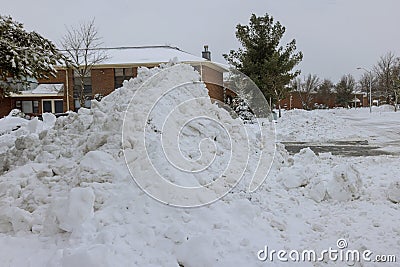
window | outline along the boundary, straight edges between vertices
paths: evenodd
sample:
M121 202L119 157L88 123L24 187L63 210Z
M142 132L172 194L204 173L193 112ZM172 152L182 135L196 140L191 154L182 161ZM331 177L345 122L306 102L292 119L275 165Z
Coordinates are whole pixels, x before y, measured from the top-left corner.
M22 101L22 109L24 113L33 113L33 108L32 101Z
M63 105L63 100L57 99L51 99L47 100L43 100L42 103L42 112L44 113L48 112L49 113L62 113L64 112Z
M115 68L114 71L114 79L115 89L118 88L122 87L123 83L124 80L128 80L132 78L133 76L133 68Z
M50 101L43 101L43 113L50 112L48 113L52 113L52 102Z
M63 113L63 101L61 100L56 100L54 101L55 113Z
M33 113L39 113L39 101L32 101L33 103Z
M16 103L16 108L21 110L23 113L30 114L38 114L39 112L39 101L33 101L31 100L27 101L17 100Z

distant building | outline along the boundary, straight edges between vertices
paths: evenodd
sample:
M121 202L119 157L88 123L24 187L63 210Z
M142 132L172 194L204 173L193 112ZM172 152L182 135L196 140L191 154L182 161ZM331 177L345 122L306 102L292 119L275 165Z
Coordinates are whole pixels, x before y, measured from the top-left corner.
M336 104L336 93L333 92L329 95L321 95L317 93L311 93L311 100L310 107L311 109L326 108L332 108L340 106ZM293 91L287 95L287 97L281 100L281 107L285 109L304 109L304 99L306 99L305 92ZM349 107L369 107L368 99L367 95L362 92L353 92L352 97L348 104Z
M137 69L140 67L154 67L163 63L167 63L171 60L176 60L179 62L189 64L197 70L209 91L210 97L220 101L224 101L223 74L227 70L220 65L211 61L211 54L206 45L202 53L203 57L199 57L183 51L178 48L169 46L145 46L141 47L133 47L111 48L107 49L108 59L100 64L94 66L91 71L91 76L84 79L85 95L89 98L85 106L90 107L90 101L97 94L105 96L109 94L117 88L122 86L123 81L137 76ZM76 110L80 107L78 99L77 91L80 86L80 81L71 69L64 67L56 67L57 71L57 75L47 80L39 80L36 88L23 91L19 94L11 94L11 96L0 99L0 117L7 115L12 109L17 108L29 115L36 116L45 112L58 113L62 113L71 110Z

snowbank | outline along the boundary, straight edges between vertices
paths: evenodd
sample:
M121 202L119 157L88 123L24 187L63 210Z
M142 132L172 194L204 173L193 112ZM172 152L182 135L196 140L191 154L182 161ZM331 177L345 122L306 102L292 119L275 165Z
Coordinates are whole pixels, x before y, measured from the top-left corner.
M373 106L372 109L375 112L394 112L395 108L393 105L384 104L384 105L377 106Z
M348 115L349 111L344 109L328 110L314 110L310 111L295 109L283 112L282 117L278 119L276 127L277 129L277 139L282 142L293 141L312 141L323 142L340 139L345 140L364 140L366 135L353 125L351 121L342 118L336 115L344 112Z
M238 121L232 121L225 110L218 108L209 101L204 85L198 82L198 75L190 66L182 65L172 70L168 75L147 81L169 67L140 69L137 78L129 81L100 102L93 101L92 110L84 109L56 119L46 115L43 123L36 121L28 122L17 130L1 136L0 219L0 256L5 266L243 266L258 266L268 264L257 259L257 251L268 245L270 249L311 249L320 250L334 247L338 238L345 237L353 249L369 249L378 253L398 253L398 193L395 180L400 169L397 157L343 158L326 154L316 155L308 148L291 157L279 143L270 174L264 185L254 192L248 192L249 184L258 165L258 155L264 145L261 132L246 125L247 136L242 132ZM213 204L191 209L175 208L161 203L148 196L139 186L156 190L150 192L171 200L171 193L150 182L157 181L144 153L149 152L151 162L167 182L187 186L205 185L216 177L215 172L230 164L229 135L238 153L236 165L228 168L232 173L204 195L195 194L195 199L203 203L227 190L228 194ZM298 133L315 141L325 137L352 136L339 130L350 122L329 113L294 111L284 113L285 120L279 120L280 136L297 139ZM166 117L171 112L172 123L186 121L187 117L178 115L171 107L179 106L181 114L194 116L199 107L219 123L201 120L183 129L178 141L170 138L161 143L160 134L175 136L177 127L162 128ZM182 169L211 167L206 177L191 173L184 175L165 163L166 158L160 149L160 144L164 144L166 152L180 146L181 155L169 153L170 161ZM181 88L183 93L165 95L150 112L147 120L144 101L152 101L168 88ZM228 191L237 180L228 180L245 164L243 180L233 190ZM327 262L311 263L303 262L300 266L343 266L342 262ZM206 99L190 105L175 105L182 99L190 99L194 97ZM241 146L243 137L250 141L249 145ZM273 262L273 266L287 266L287 263ZM177 85L188 80L192 83L182 87ZM128 109L126 125L122 122ZM124 139L120 135L124 128ZM227 127L221 127L223 121Z

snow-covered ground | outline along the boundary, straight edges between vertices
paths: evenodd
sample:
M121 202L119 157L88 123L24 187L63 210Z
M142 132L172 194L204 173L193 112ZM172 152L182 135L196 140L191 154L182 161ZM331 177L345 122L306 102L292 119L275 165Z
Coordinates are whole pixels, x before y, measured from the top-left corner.
M245 183L239 183L230 193L212 204L194 208L177 208L163 204L147 195L133 180L130 172L148 174L150 166L144 164L145 152L139 149L143 131L135 122L144 119L143 114L132 115L126 138L121 143L121 136L124 114L132 97L137 97L146 80L161 71L155 68L141 70L137 79L130 81L100 102L94 102L91 110L84 109L57 119L46 115L43 122L33 120L22 125L20 129L7 132L0 137L1 176L0 181L0 250L1 266L278 266L347 266L346 262L329 260L326 254L322 261L287 263L279 261L275 253L273 261L259 261L260 251L267 246L269 250L314 250L319 253L330 248L337 249L337 239L348 242L348 249L373 252L372 258L377 254L395 255L400 262L400 201L399 128L400 114L376 108L371 115L367 109L349 110L344 109L308 111L295 110L285 112L276 124L278 144L272 167L266 180L257 191L249 193ZM347 157L328 153L316 154L307 147L292 156L280 142L310 142L317 143L366 140L392 154L369 157ZM183 156L200 160L195 164L208 163L207 148L217 154L219 159L226 159L229 146L217 126L201 122L185 131L182 145L188 145L194 140L203 140L202 132L206 129L216 142L214 146L206 144L193 151L182 148ZM207 92L202 84L194 83L199 77L189 66L179 66L167 76L146 84L153 96L165 84L169 87L188 80L194 81L185 92L186 96L207 98ZM207 101L199 102L210 116L230 125L225 127L237 140L244 136L238 129L238 122L227 117L228 113ZM156 137L163 128L155 117L147 123L150 144L147 149L157 155ZM395 263L370 263L360 262L351 266L395 266ZM189 182L202 184L206 181L197 175L192 175ZM141 101L146 101L144 97L135 100L133 107L142 110ZM128 169L123 149L129 149L127 164L140 163ZM183 183L182 176L167 177L172 182ZM159 113L169 111L167 103L161 103ZM192 115L192 109L182 107L180 111ZM170 169L163 166L160 170L168 174ZM259 151L255 145L251 151ZM230 186L229 177L225 186Z
M316 145L325 144L340 143L344 144L349 143L360 143L379 148L379 151L384 151L388 154L400 154L400 133L399 112L394 112L394 106L384 105L379 107L374 106L371 114L368 108L320 110L309 111L299 110L294 110L284 113L283 119L279 123L279 130L277 136L278 141L291 143L304 142Z

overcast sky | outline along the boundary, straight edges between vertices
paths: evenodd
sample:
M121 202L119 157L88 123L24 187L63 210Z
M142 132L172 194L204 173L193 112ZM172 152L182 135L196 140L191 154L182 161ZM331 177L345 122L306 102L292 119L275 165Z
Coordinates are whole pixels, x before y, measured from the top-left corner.
M225 63L222 54L238 48L239 44L235 37L235 27L238 23L247 24L252 13L260 16L268 13L283 24L287 30L283 41L287 42L294 38L297 42L298 49L304 53L303 62L297 67L302 70L302 76L311 73L316 74L322 78L330 78L336 83L343 74L353 74L358 78L361 74L357 67L371 68L382 54L391 51L400 57L400 0L204 0L200 1L182 0L98 0L94 1L74 0L63 1L49 0L15 0L1 2L1 15L10 15L16 20L23 23L28 30L34 30L58 44L60 39L65 32L65 27L87 21L94 17L100 34L103 38L105 46L129 46L166 44L176 46L183 50L200 56L204 44L208 44L214 61Z

